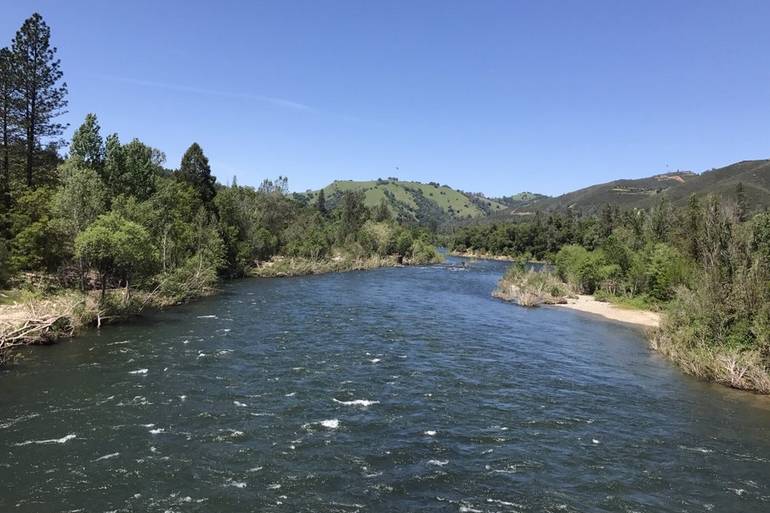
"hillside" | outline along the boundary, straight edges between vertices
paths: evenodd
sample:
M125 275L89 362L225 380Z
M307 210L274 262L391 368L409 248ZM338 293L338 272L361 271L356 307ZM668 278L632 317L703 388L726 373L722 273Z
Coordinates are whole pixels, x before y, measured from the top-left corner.
M555 197L541 197L530 201L511 205L507 210L495 212L494 218L514 216L519 216L541 210L558 210L568 208L585 212L594 212L600 210L606 204L616 205L622 208L648 208L655 205L664 198L675 205L685 205L692 194L699 196L714 194L731 201L737 198L738 183L742 184L748 209L755 211L770 206L770 160L753 160L740 162L698 174L690 171L679 171L661 174L639 179L622 179L587 187Z
M403 221L436 226L447 223L466 224L486 219L495 220L527 217L537 211L561 210L568 208L586 213L597 212L608 203L623 208L650 208L665 199L678 206L685 205L691 195L716 194L723 198L734 201L737 197L738 183L742 184L747 206L752 212L770 207L770 160L750 160L699 173L688 171L677 171L635 179L621 179L594 185L554 197L528 192L495 198L487 198L480 194L467 193L435 182L425 183L393 179L366 181L339 180L324 188L327 204L333 208L345 190L364 191L366 206L375 207L384 199L395 216ZM308 191L305 195L311 203L317 200L318 191Z
M384 199L387 203L393 215L405 221L423 224L441 224L448 221L480 218L507 209L506 205L480 195L467 193L434 182L426 183L389 179L385 180L363 181L341 180L335 181L323 189L328 206L333 206L345 191L364 191L366 206L375 207ZM310 191L305 194L311 203L317 201L318 191Z

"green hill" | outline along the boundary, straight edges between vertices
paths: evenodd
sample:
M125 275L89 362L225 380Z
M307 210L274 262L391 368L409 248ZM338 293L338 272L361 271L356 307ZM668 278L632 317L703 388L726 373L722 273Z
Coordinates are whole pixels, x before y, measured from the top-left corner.
M463 192L435 182L425 183L399 180L394 178L366 181L338 180L324 188L327 203L331 208L338 202L343 192L351 190L364 192L367 207L376 207L384 198L394 216L404 221L427 225L464 224L487 219L491 221L529 216L538 211L560 210L568 208L588 213L599 211L606 203L623 208L648 208L654 206L664 198L675 205L685 205L691 195L716 194L728 200L736 200L738 184L742 184L748 208L754 211L770 207L770 160L753 160L740 162L698 174L690 171L677 171L636 179L622 179L587 187L555 197L527 192L496 198L488 198L480 194ZM318 191L308 191L305 195L311 203L317 201Z
M494 218L519 216L545 210L558 210L568 208L589 213L598 211L606 204L616 205L621 208L650 208L665 199L676 205L685 205L691 195L702 196L713 193L724 199L735 201L737 197L738 183L742 184L747 205L750 210L756 211L770 206L770 160L753 160L740 162L698 174L690 171L678 171L637 179L623 179L595 185L554 197L542 197L516 203L506 203L511 207L506 210L495 213Z
M465 193L434 182L425 183L392 179L382 180L362 181L342 180L334 181L323 189L328 206L334 206L345 191L362 191L365 195L365 204L370 207L375 207L384 199L395 216L403 220L423 224L441 224L447 221L480 218L507 209L506 205L478 194ZM305 194L311 203L317 201L318 191L310 191Z

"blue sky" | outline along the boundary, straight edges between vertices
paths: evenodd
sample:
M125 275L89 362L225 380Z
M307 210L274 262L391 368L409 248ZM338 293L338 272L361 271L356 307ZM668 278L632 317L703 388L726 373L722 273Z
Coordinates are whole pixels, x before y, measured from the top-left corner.
M104 132L118 132L125 143L135 136L167 153L169 167L176 167L185 149L194 140L203 146L220 181L257 184L265 177L288 176L291 190L315 189L335 179L371 179L390 176L442 183L495 196L526 190L556 194L598 182L680 169L700 171L739 160L770 157L770 1L513 1L287 1L262 2L132 1L0 1L0 44L7 44L26 17L36 10L49 22L70 90L67 120L76 127L88 111L98 114Z

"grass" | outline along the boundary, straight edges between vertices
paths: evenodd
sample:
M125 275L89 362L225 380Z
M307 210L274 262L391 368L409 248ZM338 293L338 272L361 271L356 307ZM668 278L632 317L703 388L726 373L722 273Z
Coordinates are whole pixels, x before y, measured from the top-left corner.
M521 306L531 307L541 304L556 304L565 303L570 293L569 287L553 273L544 271L537 271L530 269L526 269L520 264L515 263L508 270L498 284L497 289L493 292L493 296L504 300L514 302Z
M595 292L594 298L598 301L608 302L620 308L642 310L660 311L662 306L660 302L645 295L629 296L612 294L600 289Z
M734 388L765 394L770 394L770 373L759 350L727 346L715 346L704 344L692 346L685 345L666 334L665 330L657 330L650 336L650 346L661 353L671 360L685 372L701 379L714 382Z
M339 257L328 259L313 259L293 257L274 257L271 261L252 270L249 276L266 278L271 277L284 277L308 275L370 269L381 267L391 267L397 265L395 257L382 257L374 256L365 258Z
M402 181L388 181L384 183L373 181L349 181L335 181L323 189L327 198L332 197L335 193L347 191L364 191L366 207L376 207L384 199L390 202L386 195L386 191L392 194L393 198L413 213L417 210L418 206L415 200L416 191L420 190L425 198L432 201L446 214L450 214L450 207L456 218L476 218L485 216L483 211L478 207L463 193L446 186L437 186L420 182ZM491 211L504 210L505 206L487 198ZM315 199L317 192L309 193L311 200Z

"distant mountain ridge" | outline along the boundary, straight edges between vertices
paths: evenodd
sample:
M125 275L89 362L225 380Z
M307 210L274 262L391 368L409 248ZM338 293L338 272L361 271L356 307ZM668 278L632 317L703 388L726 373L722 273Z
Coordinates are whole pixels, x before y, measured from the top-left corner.
M751 160L736 163L717 169L713 169L699 174L689 171L678 171L660 174L638 179L622 179L587 187L555 197L538 199L524 207L532 211L541 210L571 209L590 212L595 211L607 204L615 205L624 208L648 208L665 199L676 205L685 205L692 194L698 195L715 194L723 198L737 200L738 184L742 184L747 205L750 210L758 210L770 206L770 160ZM498 213L504 215L512 211Z
M715 194L732 201L737 199L738 184L742 184L747 207L751 212L770 207L770 160L748 160L700 173L689 171L674 171L636 179L620 179L579 189L559 196L551 197L536 193L526 192L495 198L489 198L479 193L468 193L434 182L403 181L393 178L364 181L340 180L334 181L323 189L327 203L331 208L337 203L344 192L350 190L364 192L366 206L374 207L384 200L393 215L403 221L436 226L448 223L465 223L488 219L492 220L525 217L539 211L546 211L570 209L587 213L596 212L608 204L623 208L650 208L664 199L678 206L685 205L691 195ZM303 194L312 203L317 201L318 191L309 191Z

